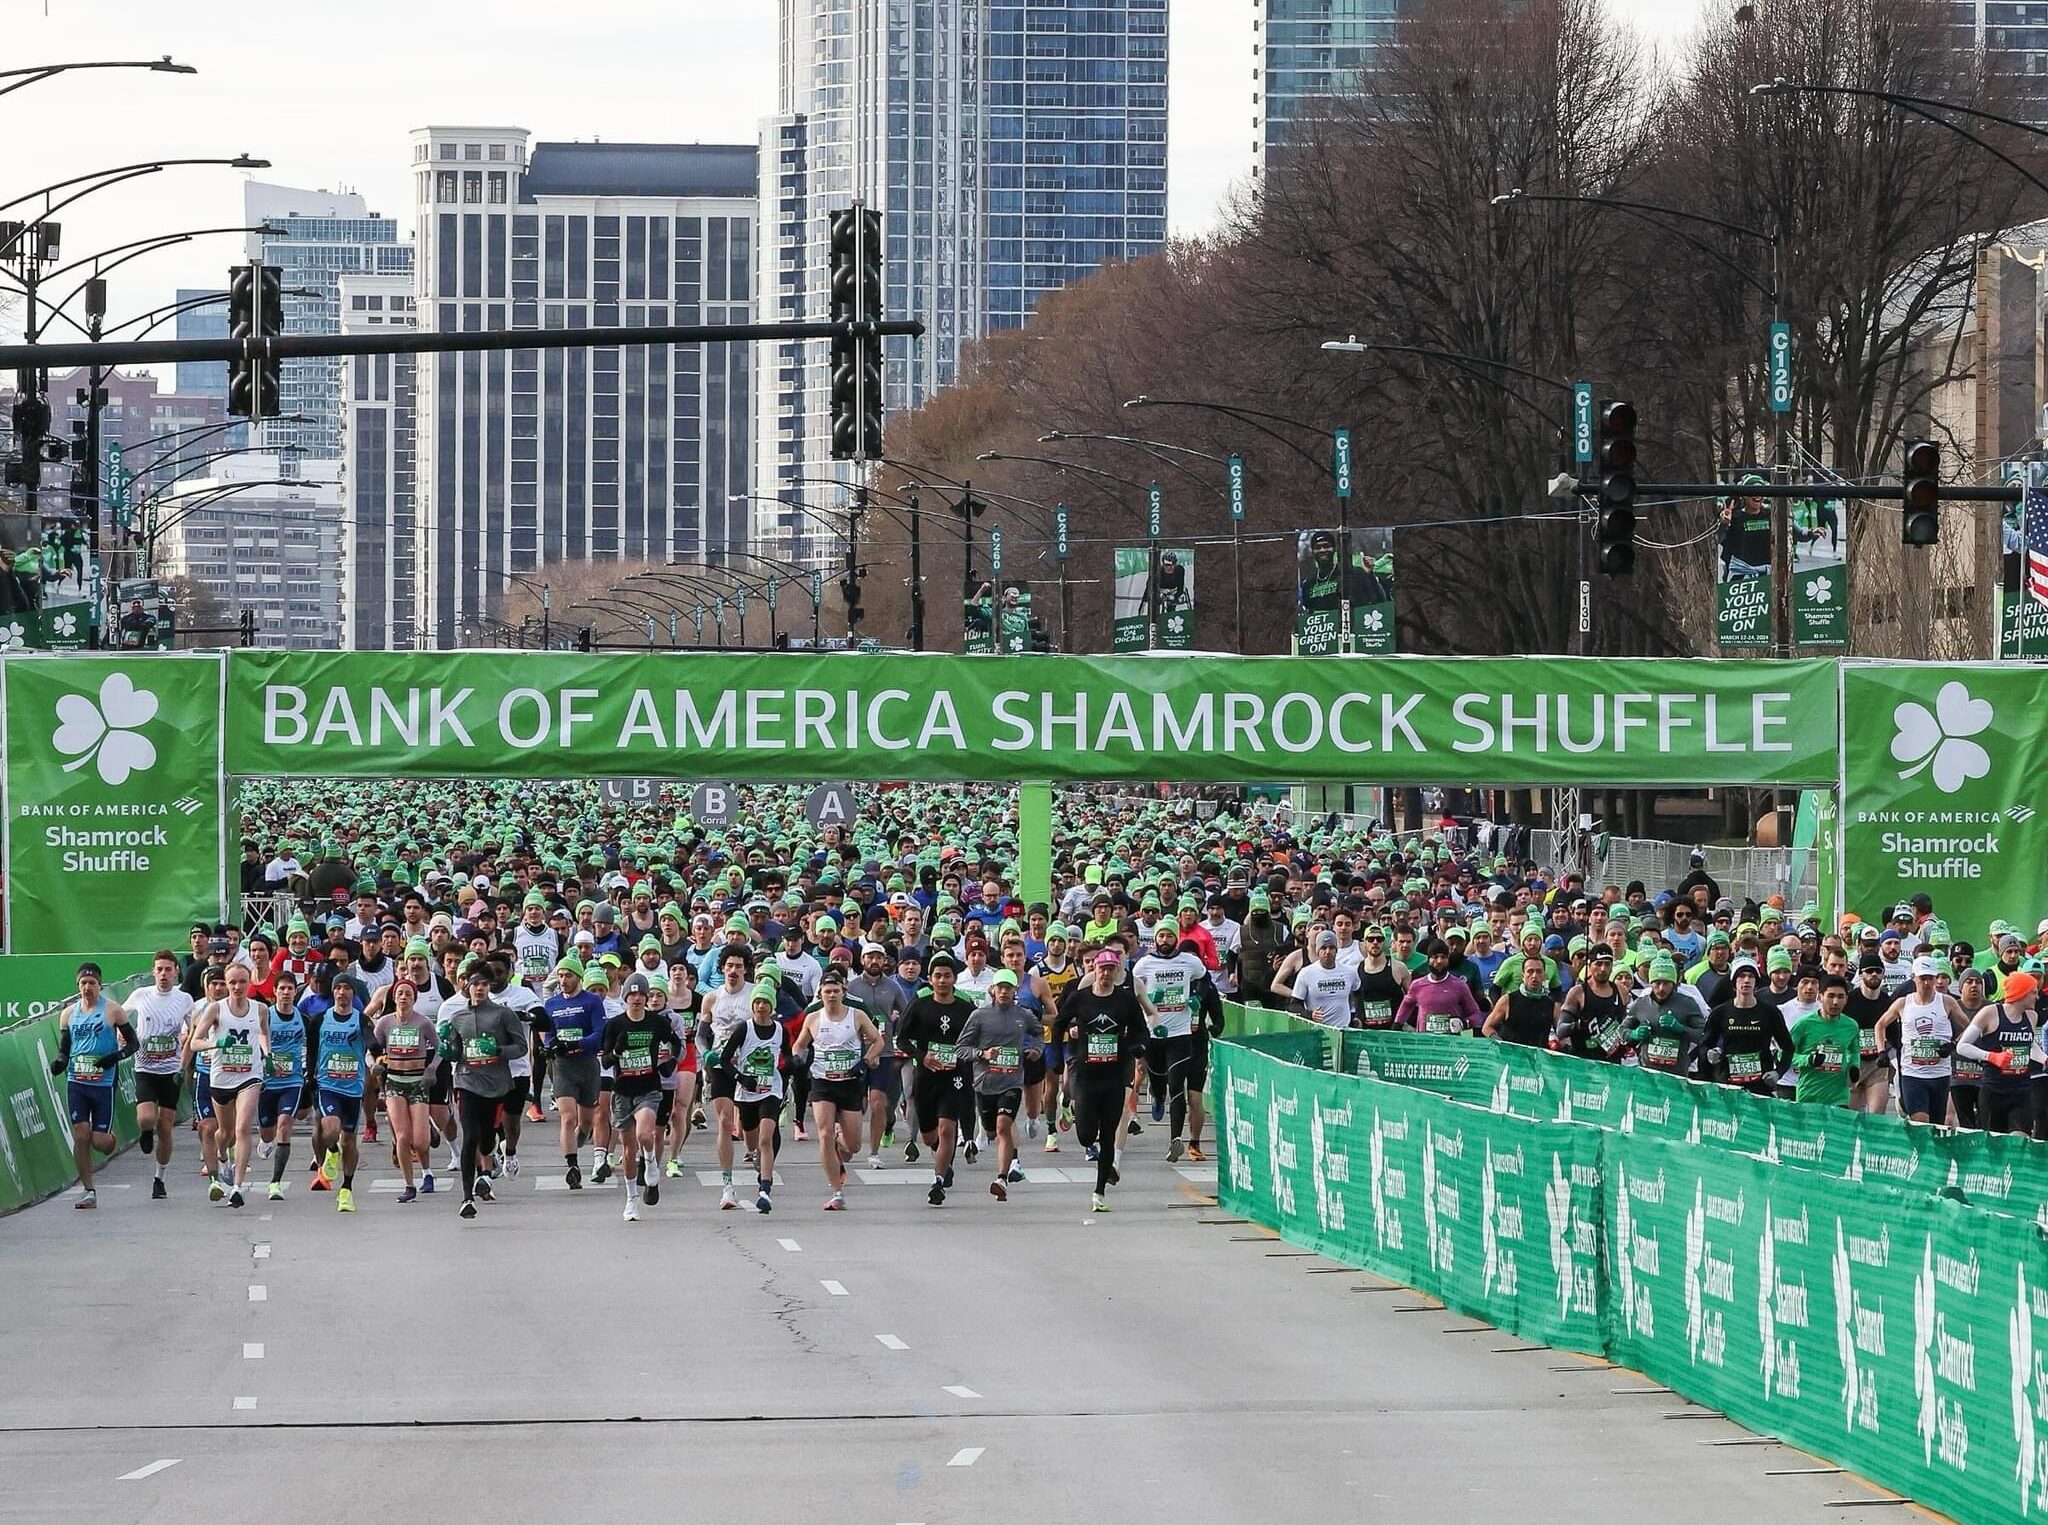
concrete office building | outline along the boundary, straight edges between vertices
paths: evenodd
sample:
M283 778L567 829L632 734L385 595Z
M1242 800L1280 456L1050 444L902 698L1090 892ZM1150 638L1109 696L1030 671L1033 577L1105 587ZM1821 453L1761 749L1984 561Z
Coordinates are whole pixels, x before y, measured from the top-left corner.
M246 609L255 611L258 645L299 650L331 649L341 643L340 500L338 462L306 460L295 463L270 453L247 453L219 462L210 474L180 483L162 503L155 572L159 578L190 577L225 604L231 623ZM243 489L216 499L219 489L239 486ZM301 480L283 480L297 470Z
M421 357L417 372L418 627L422 645L452 647L510 575L561 560L693 557L748 545L750 469L752 363L746 345L581 349ZM419 327L432 331L743 322L753 319L758 180L755 145L534 144L520 127L435 127L413 133Z
M348 649L413 649L418 637L415 602L418 555L415 503L415 355L357 355L344 360L341 560L342 641ZM417 326L412 276L359 274L339 277L340 332L368 334Z

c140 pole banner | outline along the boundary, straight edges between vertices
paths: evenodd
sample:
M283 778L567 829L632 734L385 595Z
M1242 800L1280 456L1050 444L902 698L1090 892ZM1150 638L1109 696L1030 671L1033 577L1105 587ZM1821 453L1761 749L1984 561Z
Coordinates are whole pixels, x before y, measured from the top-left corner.
M855 776L929 780L1091 780L1159 777L1232 783L1340 781L1366 775L1385 783L1827 784L1837 770L1833 664L1797 661L1726 664L1654 659L1391 659L1014 657L998 665L947 655L589 655L486 652L413 654L253 651L229 654L225 770L233 776L490 777L708 776L741 779Z

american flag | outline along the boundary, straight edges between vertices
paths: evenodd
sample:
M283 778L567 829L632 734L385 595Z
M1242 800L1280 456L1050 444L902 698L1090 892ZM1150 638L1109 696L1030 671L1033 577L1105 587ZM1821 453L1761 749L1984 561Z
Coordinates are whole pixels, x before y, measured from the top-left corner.
M2029 482L2023 502L2024 580L2028 595L2037 602L2048 605L2048 485L2039 485Z

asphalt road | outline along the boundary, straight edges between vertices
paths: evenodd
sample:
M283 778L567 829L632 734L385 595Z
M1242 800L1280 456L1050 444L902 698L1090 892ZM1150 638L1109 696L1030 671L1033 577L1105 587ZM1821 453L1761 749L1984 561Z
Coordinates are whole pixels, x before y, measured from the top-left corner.
M797 1505L837 1524L1016 1520L1199 1524L1267 1519L1426 1519L1447 1524L1862 1520L1826 1501L1870 1494L1845 1476L1765 1476L1817 1463L1778 1446L1729 1444L1743 1432L1621 1373L1489 1331L1402 1293L1217 1218L1200 1168L1167 1166L1157 1130L1138 1140L1110 1215L1090 1215L1084 1163L1073 1145L1003 1205L986 1195L988 1155L939 1211L925 1203L926 1172L901 1162L849 1189L850 1212L828 1215L814 1152L791 1143L773 1216L716 1211L717 1187L688 1177L629 1226L617 1190L560 1191L559 1158L529 1137L528 1169L474 1225L457 1221L453 1195L398 1205L381 1148L351 1217L305 1189L295 1160L289 1199L235 1210L205 1203L191 1134L181 1134L168 1202L150 1201L146 1168L131 1154L106 1171L97 1213L74 1211L68 1196L0 1221L0 1281L9 1310L0 1347L0 1522L465 1519L726 1518ZM685 1160L710 1164L700 1138Z

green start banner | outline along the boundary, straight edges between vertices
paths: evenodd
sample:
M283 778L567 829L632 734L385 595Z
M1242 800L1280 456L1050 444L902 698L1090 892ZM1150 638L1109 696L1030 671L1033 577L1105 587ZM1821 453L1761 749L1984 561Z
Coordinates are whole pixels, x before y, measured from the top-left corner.
M218 920L225 914L220 709L223 665L219 657L129 654L120 656L12 657L0 669L0 720L4 720L4 822L7 952L64 952L79 946L86 917L117 915L124 940L181 947L193 919Z
M1844 747L1840 832L1844 907L1875 920L1888 905L1925 890L1956 934L1977 934L1994 918L2031 915L2048 900L2048 819L2035 804L2048 771L2048 726L2043 725L2043 673L2029 665L1849 664L1842 668L1843 727L1856 744Z
M1219 1204L1334 1259L1378 1271L1513 1334L1607 1357L1767 1435L1781 1438L1972 1525L2018 1520L2048 1509L2048 1247L2033 1224L1938 1193L1867 1178L1844 1181L1704 1139L1694 1142L1502 1115L1390 1081L1317 1071L1312 1047L1281 1037L1219 1042L1211 1049L1221 1095ZM1503 1048L1476 1040L1436 1040L1441 1047Z
M1836 768L1834 667L1825 661L1717 664L1683 660L1214 657L1147 658L1016 656L995 664L946 655L420 653L237 651L229 657L225 768L231 776L518 777L697 776L755 780L858 776L934 780L1097 780L1170 776L1186 781L1443 783L1828 784Z

